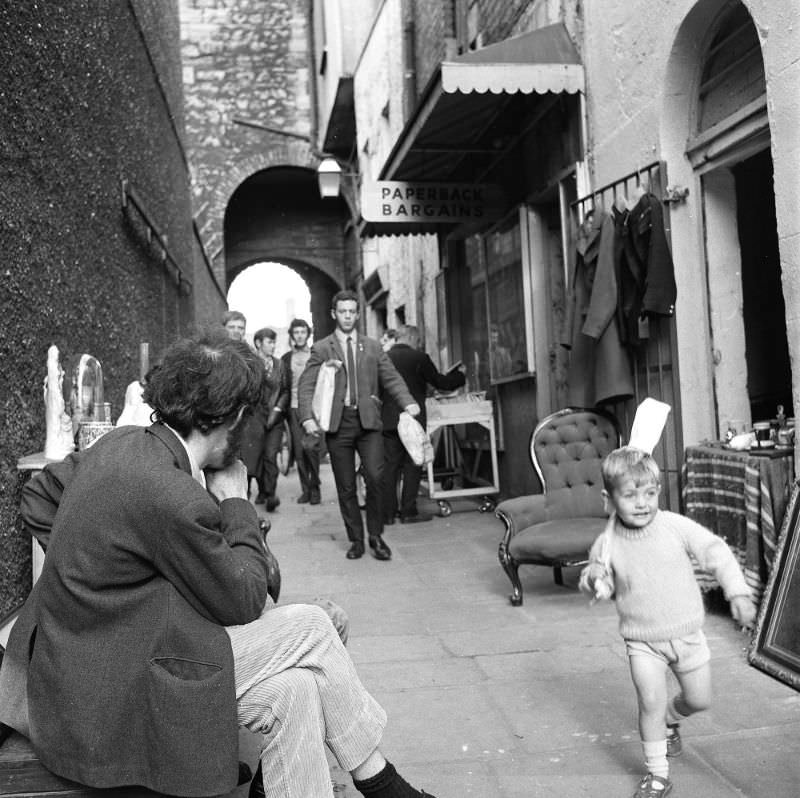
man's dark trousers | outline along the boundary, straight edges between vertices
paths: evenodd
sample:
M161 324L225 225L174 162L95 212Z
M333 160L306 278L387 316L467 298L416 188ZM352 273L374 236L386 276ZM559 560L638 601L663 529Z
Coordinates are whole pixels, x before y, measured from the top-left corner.
M275 497L279 470L277 463L277 455L280 450L283 432L283 423L279 422L265 432L260 473L261 489L265 496Z
M294 460L297 467L302 493L306 495L319 491L320 483L319 473L320 461L320 454L318 449L308 449L302 446L304 431L298 419L298 412L296 408L289 409L290 428Z
M326 435L327 446L337 491L341 514L344 521L348 537L351 542L364 542L364 527L356 489L355 451L358 451L366 486L366 507L367 529L370 536L382 535L383 529L382 492L382 478L384 458L383 447L383 436L380 430L366 430L362 427L357 409L345 408L337 431Z
M397 491L398 479L402 474L402 487L400 501L400 512L401 518L418 515L417 500L422 473L422 469L414 463L404 446L396 430L385 430L383 434L384 452L384 487L383 508L385 521L392 521L397 513L398 506Z

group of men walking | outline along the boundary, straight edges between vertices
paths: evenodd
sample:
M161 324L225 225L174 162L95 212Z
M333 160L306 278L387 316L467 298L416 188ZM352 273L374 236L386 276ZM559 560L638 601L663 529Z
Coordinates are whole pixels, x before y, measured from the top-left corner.
M293 453L301 485L300 503L320 504L319 464L323 445L330 458L340 509L350 545L345 556L356 560L365 554L365 525L358 497L357 476L360 471L366 487L366 538L375 559L390 560L391 551L383 538L384 526L395 522L412 523L431 520L432 516L419 512L416 502L421 476L420 467L412 462L397 432L400 413L406 411L425 426L425 401L428 385L440 390L453 390L465 384L462 370L441 374L427 355L419 349L419 331L413 326L403 326L395 335L380 342L359 333L357 326L360 313L357 293L345 289L334 295L330 310L336 329L309 348L310 327L304 320L295 319L288 328L292 348L278 361L274 356L275 332L267 327L254 334L255 347L265 364L268 376L262 404L246 425L242 455L250 477L257 485L256 503L263 501L270 512L281 503L275 492L278 470L276 461L285 419L290 427ZM336 363L329 422L323 431L311 410L320 367ZM231 337L243 340L246 322L241 312L229 311L222 320ZM398 505L398 487L402 482L402 494Z

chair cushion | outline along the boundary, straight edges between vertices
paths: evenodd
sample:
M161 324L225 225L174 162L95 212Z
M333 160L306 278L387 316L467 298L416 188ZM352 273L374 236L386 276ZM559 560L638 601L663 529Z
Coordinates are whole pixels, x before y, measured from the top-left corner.
M607 522L607 517L578 517L580 518L556 519L531 526L521 531L511 539L508 549L513 558L520 562L530 560L538 562L551 560L556 562L586 558L595 539L604 529Z

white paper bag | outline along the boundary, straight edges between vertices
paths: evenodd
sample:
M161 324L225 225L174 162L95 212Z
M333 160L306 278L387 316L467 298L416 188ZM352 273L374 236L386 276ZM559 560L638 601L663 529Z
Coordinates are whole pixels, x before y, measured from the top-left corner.
M312 412L318 424L323 431L329 431L333 398L334 394L336 373L342 368L342 361L331 359L322 364L318 373L312 400Z
M407 412L403 411L399 414L398 423L398 435L405 448L415 465L422 466L433 460L433 446L426 432L417 420Z

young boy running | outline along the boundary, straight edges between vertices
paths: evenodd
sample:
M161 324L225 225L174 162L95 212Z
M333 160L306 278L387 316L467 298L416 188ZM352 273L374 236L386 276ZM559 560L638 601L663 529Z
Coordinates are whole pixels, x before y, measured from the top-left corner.
M703 631L704 607L690 555L696 559L700 567L713 574L724 590L733 618L744 627L752 627L756 612L745 578L731 550L723 540L695 522L673 512L659 510L660 469L648 452L629 446L612 451L603 462L604 497L611 519L591 549L589 565L581 573L580 588L597 599L614 597L619 617L619 630L625 640L632 680L637 693L639 725L647 771L633 798L664 798L672 790L667 757L681 753L679 721L710 706L711 697L709 651ZM675 674L681 690L672 699L668 699L667 668Z

